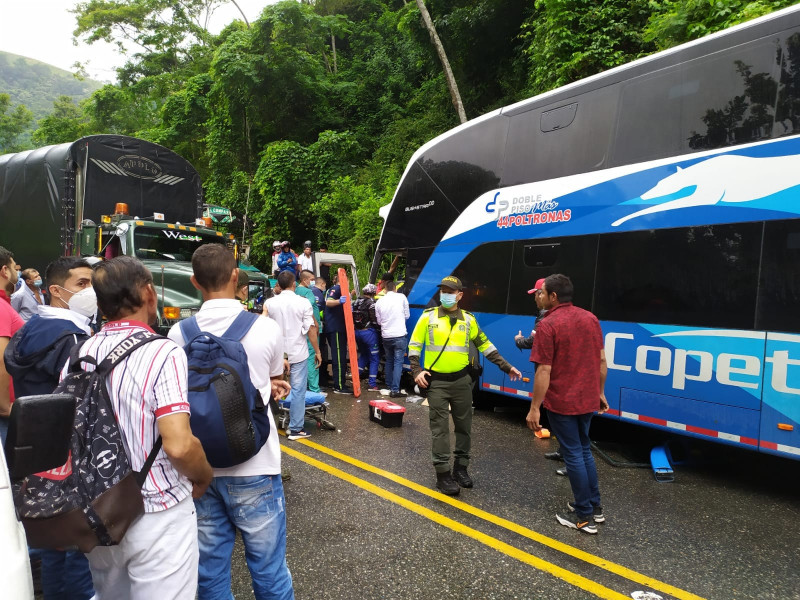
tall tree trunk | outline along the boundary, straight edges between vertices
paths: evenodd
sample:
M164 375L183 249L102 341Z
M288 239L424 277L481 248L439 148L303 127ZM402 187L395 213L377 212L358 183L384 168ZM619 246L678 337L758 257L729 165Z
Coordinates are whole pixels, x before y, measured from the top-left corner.
M331 34L332 55L333 63L333 73L336 74L337 72L337 63L336 44L336 40L335 35Z
M457 84L451 69L445 50L437 33L429 13L424 3L424 0L415 0L420 11L424 25L428 31L429 35L438 55L443 67L446 80L453 104L459 117L460 123L465 123L467 119Z

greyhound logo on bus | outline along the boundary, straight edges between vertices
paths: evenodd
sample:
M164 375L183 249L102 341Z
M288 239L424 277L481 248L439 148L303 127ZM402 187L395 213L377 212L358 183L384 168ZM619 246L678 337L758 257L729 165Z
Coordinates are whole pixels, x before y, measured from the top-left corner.
M653 201L653 205L630 214L613 222L611 226L616 227L628 221L642 216L686 208L715 205L721 203L743 203L765 198L800 184L800 155L793 155L761 158L736 155L724 155L713 157L685 168L677 167L677 171L662 179L654 186L639 197L644 201ZM639 203L639 198L629 202Z

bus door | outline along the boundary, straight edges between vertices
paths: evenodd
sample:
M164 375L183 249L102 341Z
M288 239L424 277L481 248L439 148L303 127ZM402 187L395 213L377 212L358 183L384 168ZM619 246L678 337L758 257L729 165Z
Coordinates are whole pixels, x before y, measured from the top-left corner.
M791 455L796 458L800 456L800 335L777 333L768 333L766 343L766 358L764 364L764 380L761 416L760 441L760 451L783 455Z

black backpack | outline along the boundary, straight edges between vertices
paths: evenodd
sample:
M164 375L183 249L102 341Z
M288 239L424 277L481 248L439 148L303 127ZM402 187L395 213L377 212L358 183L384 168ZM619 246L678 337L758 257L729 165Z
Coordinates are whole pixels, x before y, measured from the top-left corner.
M141 488L162 444L160 435L140 472L131 471L129 451L119 428L105 381L115 366L144 344L164 338L151 332L137 332L118 344L99 365L92 356L78 356L82 344L74 346L70 355L69 372L52 394L69 394L75 398L76 406L69 456L66 463L59 468L29 476L13 484L13 494L19 517L25 529L29 547L57 549L77 548L83 552L90 552L96 545L107 546L118 545L131 523L144 512ZM96 365L95 371L87 372L82 369L82 362Z
M369 309L371 304L369 299L365 298L359 298L353 303L352 312L354 325L356 329L366 329L370 324L370 316Z

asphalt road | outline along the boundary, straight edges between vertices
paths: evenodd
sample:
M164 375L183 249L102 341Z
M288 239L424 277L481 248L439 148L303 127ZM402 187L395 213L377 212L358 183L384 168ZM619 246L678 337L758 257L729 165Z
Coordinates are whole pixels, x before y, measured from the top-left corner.
M473 426L473 461L470 470L476 485L453 500L435 492L426 407L408 403L402 428L386 429L368 419L368 401L379 395L365 392L360 401L348 396L330 396L329 418L339 430L316 430L309 440L294 442L282 438L284 464L292 473L285 485L288 523L287 557L298 599L542 599L631 598L634 592L651 592L651 598L786 600L800 598L798 543L800 531L800 462L679 438L671 446L678 464L673 483L657 483L650 469L613 467L596 455L606 520L595 537L558 525L554 517L571 497L568 480L553 473L560 464L543 458L557 442L537 439L524 427L525 404L508 405L500 412L476 410ZM654 430L596 419L591 433L600 448L615 461L646 462L650 446L666 438ZM233 556L235 598L253 598L241 545Z

